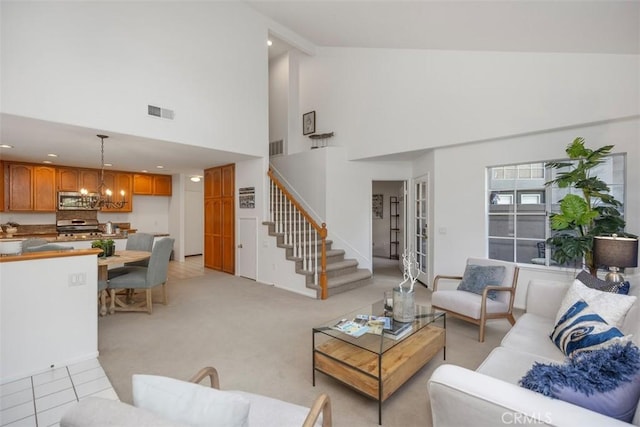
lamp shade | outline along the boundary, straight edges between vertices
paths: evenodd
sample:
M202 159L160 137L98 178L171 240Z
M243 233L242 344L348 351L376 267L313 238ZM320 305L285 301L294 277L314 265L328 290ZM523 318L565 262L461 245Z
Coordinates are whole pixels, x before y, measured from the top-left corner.
M594 244L593 248L596 265L621 268L630 267L637 267L638 263L638 239L613 236L611 237L600 236L594 238Z

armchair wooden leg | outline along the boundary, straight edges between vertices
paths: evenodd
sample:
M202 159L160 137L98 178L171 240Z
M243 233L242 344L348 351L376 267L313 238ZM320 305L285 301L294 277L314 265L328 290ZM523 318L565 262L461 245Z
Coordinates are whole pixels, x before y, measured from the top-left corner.
M515 325L515 319L513 315L514 314L510 314L507 319L508 319L508 320L512 326Z
M482 321L479 326L480 327L479 332L479 342L484 342L485 330L485 323L486 322Z

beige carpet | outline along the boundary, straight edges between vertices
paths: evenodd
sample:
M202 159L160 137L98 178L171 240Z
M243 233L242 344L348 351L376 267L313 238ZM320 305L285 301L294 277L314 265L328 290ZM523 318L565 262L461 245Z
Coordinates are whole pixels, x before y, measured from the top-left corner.
M152 315L141 313L117 313L99 319L99 359L121 400L131 403L131 376L136 373L155 374L186 380L202 366L214 366L219 370L222 389L238 389L266 395L303 405L308 407L318 393L327 392L332 400L334 427L378 426L377 402L363 396L320 373L316 374L316 387L312 387L311 328L382 298L383 291L392 288L400 280L400 272L394 267L383 266L374 267L374 276L370 285L322 301L312 299L249 280L207 270L202 277L169 281L169 305L156 304ZM426 384L433 370L442 363L451 363L475 369L508 330L507 320L496 320L489 323L484 344L477 341L478 327L448 317L447 322L447 361L441 352L383 404L383 425L390 427L428 426L432 424ZM431 292L422 286L417 286L417 303L427 303Z

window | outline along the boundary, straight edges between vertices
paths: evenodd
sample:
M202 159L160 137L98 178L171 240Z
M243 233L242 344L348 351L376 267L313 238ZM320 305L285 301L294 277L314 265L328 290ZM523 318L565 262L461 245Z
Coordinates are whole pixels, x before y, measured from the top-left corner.
M490 167L487 174L488 204L488 240L489 258L521 263L530 263L544 265L554 265L551 255L545 248L545 242L552 232L549 227L547 212L559 212L559 202L565 195L576 191L572 189L561 189L555 186L546 187L545 183L552 180L561 170L547 168L544 163L533 163ZM593 172L609 185L611 194L618 200L624 203L625 197L625 155L617 154L609 157Z

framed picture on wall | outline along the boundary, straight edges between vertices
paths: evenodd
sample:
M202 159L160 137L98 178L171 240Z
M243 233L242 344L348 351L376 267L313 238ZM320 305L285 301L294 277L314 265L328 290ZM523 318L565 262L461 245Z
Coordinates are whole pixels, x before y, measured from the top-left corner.
M383 219L383 194L373 194L372 199L372 218L375 219Z
M303 135L306 135L315 133L315 126L316 118L315 111L313 111L303 114Z

